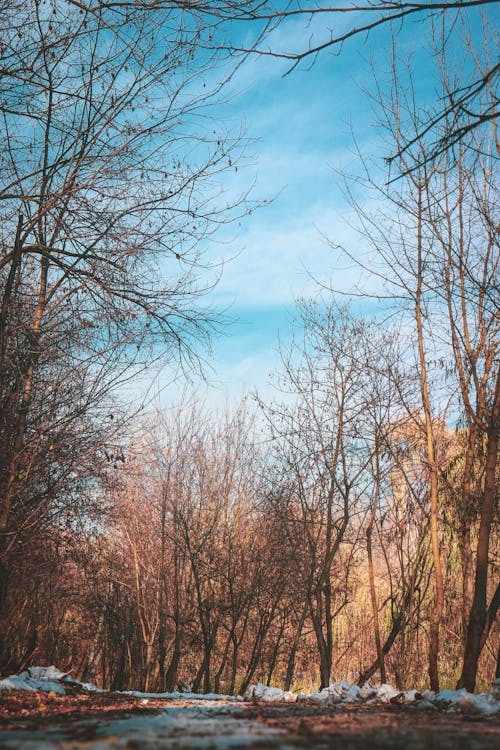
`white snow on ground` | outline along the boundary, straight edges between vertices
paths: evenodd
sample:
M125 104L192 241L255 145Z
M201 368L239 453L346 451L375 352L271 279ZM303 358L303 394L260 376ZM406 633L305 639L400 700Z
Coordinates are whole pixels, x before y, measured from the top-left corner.
M300 694L297 700L304 701L309 701L317 703L329 704L344 703L359 703L361 690L357 685L350 685L347 681L343 680L331 685L319 691L315 691L310 694Z
M297 695L289 691L284 691L278 688L267 686L260 683L249 687L244 696L244 700L251 701L276 702L295 702L297 699Z
M168 693L147 693L136 691L127 691L122 694L145 699L163 699L173 701L188 701L199 705L218 702L230 702L245 701L281 703L303 701L325 705L367 703L388 703L392 702L413 705L417 708L439 708L445 711L471 713L487 716L500 713L500 699L490 693L472 694L463 689L455 691L444 690L437 694L429 690L421 692L415 690L399 691L386 683L378 687L367 683L361 688L342 679L321 690L308 694L298 694L258 683L249 687L242 699L239 697L215 694L202 694L174 692ZM18 690L52 692L65 695L65 686L79 686L89 691L105 692L90 683L83 683L74 679L54 666L48 667L33 667L17 675L13 675L0 681L0 690Z
M85 683L70 677L68 673L62 672L56 666L44 667L32 667L18 675L13 675L4 679L0 680L0 690L23 690L33 692L39 691L46 692L54 692L60 694L65 694L64 683L68 686L78 686L90 692L107 692L90 683ZM198 694L186 692L154 693L148 693L136 691L118 691L122 694L147 699L162 699L195 701L199 700L208 701L232 701L243 700L239 697L212 693L206 694Z
M494 715L500 711L500 701L494 697L491 693L476 694L472 694L463 689L455 691L447 690L441 691L430 700L436 705L444 707L448 711L461 711L465 713L475 713L485 715Z
M137 691L118 691L124 695L129 695L133 697L138 697L146 699L159 699L180 700L195 701L199 700L208 701L240 701L243 699L238 696L210 693L203 694L187 692L182 692L148 693Z
M58 668L52 665L48 667L42 667L38 666L32 667L22 672L18 675L12 675L4 679L0 680L0 690L23 690L31 692L53 692L59 694L65 694L65 690L63 684L80 686L86 690L96 692L105 692L90 683L83 683L70 677L68 673L61 672Z
M399 691L386 683L378 687L367 683L361 688L342 680L323 689L309 694L296 694L260 684L250 686L244 696L246 701L279 702L301 701L329 705L341 703L347 704L364 703L388 703L393 702L415 706L416 708L443 709L449 712L460 711L466 713L473 713L486 716L500 713L500 701L490 693L476 694L468 693L464 688L456 691L444 690L437 694L427 690L421 693L415 690Z
M34 675L31 675L30 670L23 672L18 675L13 675L0 681L0 689L21 690L32 692L36 692L40 691L47 692L52 692L60 694L65 694L65 689L59 681L59 675L55 675L57 671L54 667L50 667L51 672L50 677L45 675L41 676L41 672L40 668L33 668ZM60 673L61 678L64 673Z
M204 704L200 700L200 704L162 709L158 715L146 717L135 716L125 721L116 721L99 729L98 734L123 738L122 742L117 743L116 747L130 747L134 738L140 739L140 746L146 750L150 746L165 748L203 748L212 747L223 748L244 747L266 737L283 734L283 730L270 727L254 720L247 720L234 716L241 711L241 706L229 705Z
M64 729L57 728L24 735L18 731L6 731L2 733L2 750L74 750L78 747L96 750L128 750L133 747L139 747L143 750L199 750L244 748L259 742L266 744L274 738L279 738L285 730L267 726L256 720L249 720L236 716L243 709L237 704L217 704L200 701L197 705L169 706L161 709L157 715L138 716L112 721L101 720L92 738L81 743L69 738Z

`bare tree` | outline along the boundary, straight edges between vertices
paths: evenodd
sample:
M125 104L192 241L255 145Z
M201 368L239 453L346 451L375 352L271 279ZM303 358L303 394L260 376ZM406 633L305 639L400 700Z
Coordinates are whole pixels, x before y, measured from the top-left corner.
M459 35L471 38L471 29L480 14L487 19L490 12L492 29L495 29L496 10L494 0L445 0L441 2L394 0L376 0L364 3L353 1L339 6L318 2L309 7L287 0L281 2L249 0L245 2L216 3L213 11L220 19L235 18L257 26L256 38L253 44L240 51L279 58L290 63L285 75L292 73L302 63L311 68L318 56L330 52L338 56L351 40L364 41L378 30L386 32L389 45L395 43L402 28L407 28L412 21L425 21L432 34L435 28L445 27L446 31L441 36L441 52L451 48ZM405 141L401 141L388 157L389 163L395 163L404 155L408 156L417 140L428 139L427 150L418 157L431 160L451 151L467 134L498 119L499 110L498 82L500 73L495 44L490 47L486 44L483 51L490 52L485 66L471 75L464 69L463 75L437 104L428 108L424 117L420 119L417 134ZM281 34L272 35L277 30L282 31L289 24L303 24L304 44L297 49L284 48ZM418 161L409 163L410 170L422 162ZM419 44L421 39L421 25L419 25ZM500 146L497 139L497 151Z
M386 31L388 40L396 40L402 28L407 28L412 21L419 22L419 42L422 22L429 29L443 25L448 29L442 37L443 47L451 48L458 34L470 35L480 13L484 19L490 14L493 28L496 17L496 0L444 0L440 2L396 0L374 0L365 3L353 0L341 6L318 2L307 7L291 0L217 0L213 2L181 2L177 0L150 0L146 3L135 0L123 0L117 4L91 0L67 0L80 9L97 14L104 9L119 14L136 10L154 15L164 10L176 10L199 23L213 22L220 33L210 34L206 42L208 47L223 47L233 53L256 54L279 58L289 63L286 75L302 64L311 67L319 55L330 53L337 55L352 41L363 42L372 34ZM429 109L418 130L418 140L430 135L430 144L424 158L432 159L452 150L468 133L496 119L499 113L498 81L500 73L496 52L493 46L491 58L476 77L465 74L440 102ZM290 25L302 23L304 42L297 50L283 46L282 35L273 33ZM234 31L234 22L253 29L253 42L241 48ZM400 144L388 159L394 163L412 148L414 139ZM443 123L448 122L451 114L453 118L453 128L442 129ZM484 90L495 93L486 103L482 97Z
M301 305L301 323L304 327L303 340L284 357L279 387L292 398L291 403L277 402L269 405L267 415L275 443L274 451L285 478L284 491L274 497L275 511L282 520L295 561L296 575L300 577L317 641L322 687L328 686L332 670L333 636L333 621L346 605L349 596L341 577L336 580L335 565L342 544L347 541L346 531L361 509L362 499L368 483L373 446L362 439L367 402L363 388L363 373L357 354L366 331L363 322L350 317L347 311L333 307L325 310L313 303Z
M497 224L498 188L494 153L496 135L493 123L490 133L472 133L462 140L454 161L444 157L431 163L427 158L425 142L418 138L419 120L412 89L404 89L395 68L392 97L383 105L383 123L398 149L404 143L413 143L410 152L401 150L398 175L405 175L405 182L382 187L368 177L367 181L383 199L393 206L393 213L371 215L358 205L364 233L375 250L377 261L369 266L347 254L380 284L378 297L397 301L399 312L413 316L416 341L415 353L420 382L422 419L416 419L427 440L431 530L435 580L435 603L429 669L432 683L436 686L439 645L439 620L443 615L444 596L439 533L439 489L443 468L438 457L438 444L434 431L446 408L453 418L466 420L468 439L460 496L456 499L462 509L463 535L462 553L464 608L468 610L468 579L472 563L470 540L471 525L477 517L481 531L476 563L476 584L467 640L467 687L473 690L472 663L476 665L487 614L488 553L493 517L494 498L493 477L497 460L497 382L498 320L492 293L498 275ZM453 72L445 55L440 59L443 91L447 93L453 85ZM481 495L478 516L474 512L473 496ZM470 45L464 52L474 58Z
M238 201L223 197L217 184L218 174L232 166L240 151L240 134L225 133L209 116L205 107L221 85L212 81L216 59L202 48L206 25L191 25L175 3L152 16L137 9L88 8L83 4L9 1L1 14L0 43L2 57L0 214L2 219L0 267L0 430L0 556L4 567L18 536L18 509L29 507L30 522L56 508L57 486L42 490L41 500L26 500L27 478L36 458L50 481L49 458L58 456L65 478L75 477L75 460L82 477L85 460L76 459L76 440L71 464L64 457L60 440L70 441L71 429L81 432L88 466L90 445L112 441L118 414L108 396L147 359L194 362L197 343L206 344L217 319L212 310L201 311L196 302L215 282L219 271L206 269L199 243L235 213ZM103 423L84 437L85 414ZM47 401L55 404L51 415L45 407Z

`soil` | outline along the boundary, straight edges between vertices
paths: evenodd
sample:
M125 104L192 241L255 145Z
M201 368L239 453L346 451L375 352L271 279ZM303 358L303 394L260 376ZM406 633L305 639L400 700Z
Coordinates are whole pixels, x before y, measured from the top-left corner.
M412 706L397 705L366 705L322 707L295 704L261 705L245 709L245 718L253 718L275 727L285 729L297 747L306 746L322 749L361 750L387 750L391 749L416 750L500 750L500 717L486 718L475 715L453 714L429 710L419 710Z
M80 719L91 719L114 720L127 715L141 713L150 714L165 706L166 700L144 699L113 693L87 693L77 689L73 691L65 687L67 695L60 695L53 692L45 693L33 693L25 691L0 691L0 731L5 730L45 729L50 727L71 724Z
M496 750L500 747L500 717L486 718L477 715L426 710L404 705L339 705L328 707L306 704L238 704L216 701L210 711L210 721L220 721L222 734L229 715L232 722L241 720L242 738L241 745L253 750L307 748L323 750ZM38 737L42 745L45 730L60 730L59 736L84 742L87 749L92 750L94 742L102 748L102 728L107 722L145 715L155 715L169 707L192 709L195 703L188 701L138 698L111 693L84 693L76 691L65 695L8 691L0 694L0 747L17 747L17 736L19 732L19 748L27 738L35 748ZM216 732L209 744L201 745L187 735L185 744L178 735L173 746L161 738L153 746L160 750L164 747L219 747ZM232 733L230 742L221 740L225 748L239 745ZM248 737L249 727L255 729L255 741ZM142 743L134 739L133 747L141 750ZM98 726L101 732L100 741L95 740ZM64 740L60 747L67 746ZM150 740L146 743L149 750Z

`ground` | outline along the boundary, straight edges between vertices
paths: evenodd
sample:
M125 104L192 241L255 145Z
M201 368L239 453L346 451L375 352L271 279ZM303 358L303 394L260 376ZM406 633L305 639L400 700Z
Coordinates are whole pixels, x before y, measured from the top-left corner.
M355 705L317 706L305 704L272 704L219 701L189 701L139 698L110 693L88 693L76 691L72 694L62 695L9 691L0 694L0 750L165 750L185 748L241 748L279 750L306 748L353 750L456 750L495 750L500 747L500 717L486 718L471 714L447 713L437 710L419 710L412 706L396 705Z

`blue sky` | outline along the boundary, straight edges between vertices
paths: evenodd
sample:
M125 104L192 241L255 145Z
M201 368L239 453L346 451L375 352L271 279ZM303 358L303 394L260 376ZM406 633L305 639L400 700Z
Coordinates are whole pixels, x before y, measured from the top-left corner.
M227 101L216 112L232 128L244 123L249 140L248 164L224 178L223 188L231 195L255 183L252 194L257 199L274 199L270 204L221 233L211 250L213 259L228 258L221 279L208 302L225 310L235 322L226 327L224 336L215 341L206 400L214 404L237 401L247 390L267 391L270 372L279 365L278 338L286 345L291 336L294 301L297 297L319 294L314 278L326 283L333 278L335 286L346 290L359 280L359 273L340 265L324 237L361 252L363 242L351 225L355 219L343 192L338 171L355 172L360 168L353 142L353 133L361 150L372 158L382 180L385 174L382 157L387 154L366 92L374 92L373 66L382 85L389 69L390 40L388 27L366 39L359 37L346 44L340 56L323 53L308 70L298 69L283 78L287 63L270 57L249 57L223 94ZM425 24L418 20L406 24L397 37L402 54L412 54L412 66L416 73L416 86L423 103L434 98L432 63L425 35ZM325 33L322 28L305 31L298 21L280 29L274 39L273 48L302 49L309 33ZM170 402L182 388L182 379L164 390L164 397Z
M242 220L240 228L230 227L225 233L226 245L213 247L214 255L238 256L226 263L221 280L211 296L212 303L227 310L235 321L215 343L210 379L214 384L207 395L210 402L224 399L237 400L242 392L256 388L266 390L270 372L279 364L278 336L284 344L289 340L292 328L294 300L299 296L317 293L311 274L325 281L329 276L332 263L331 252L321 232L350 244L355 235L345 222L349 209L333 171L341 167L350 168L354 159L350 126L356 122L364 141L370 138L369 118L360 85L366 77L367 63L358 52L334 58L324 55L309 71L299 70L283 78L285 63L271 58L251 58L235 78L226 94L231 100L224 108L224 115L235 123L244 120L251 143L248 149L250 164L234 175L226 187L236 191L255 180L253 195L258 199L273 199L270 204Z

